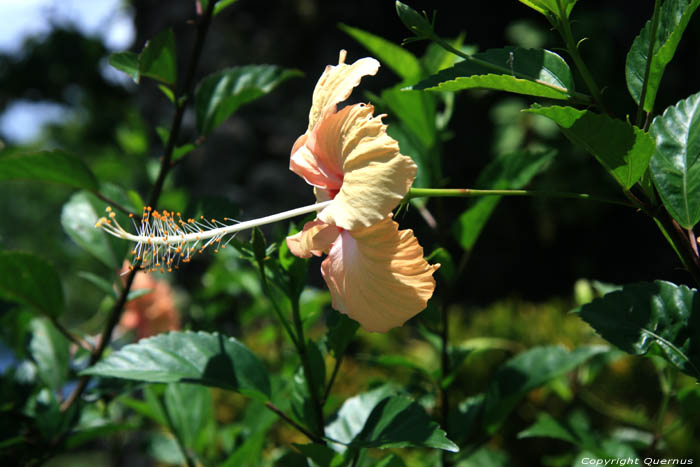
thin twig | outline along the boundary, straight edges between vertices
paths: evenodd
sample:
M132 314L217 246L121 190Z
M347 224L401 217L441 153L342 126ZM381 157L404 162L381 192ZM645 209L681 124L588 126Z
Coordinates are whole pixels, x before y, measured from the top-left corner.
M52 316L50 320L54 327L65 336L68 340L92 354L93 351L93 346L89 342L84 339L73 334L59 322L57 318Z
M99 191L96 191L92 193L97 197L116 209L128 215L129 214L137 215L116 201L108 197Z
M267 401L265 404L266 407L277 415L283 420L291 426L296 429L303 434L310 440L315 443L323 443L323 440L307 430L303 427L297 423L271 402Z
M325 390L323 397L321 401L321 406L323 407L327 401L330 394L331 389L334 383L342 363L343 358L344 354L340 354L337 358L334 365L331 376Z

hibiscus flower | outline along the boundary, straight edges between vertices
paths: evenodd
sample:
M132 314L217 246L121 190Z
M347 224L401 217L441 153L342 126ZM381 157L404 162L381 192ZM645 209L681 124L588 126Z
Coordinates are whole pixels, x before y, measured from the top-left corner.
M373 106L364 104L349 105L337 111L337 104L348 98L363 76L376 74L379 64L374 58L364 58L351 65L344 64L345 54L342 50L338 65L327 67L315 87L307 131L294 143L289 168L312 185L318 202L332 201L317 214L316 220L305 225L303 231L286 239L292 253L301 257L329 253L321 265L322 274L330 290L334 308L357 320L366 330L383 332L401 324L424 309L435 288L433 273L440 265L429 265L423 257L423 250L410 229L398 231L398 225L391 217L391 212L405 196L416 176L417 168L410 158L400 153L398 143L388 135L381 116L373 116Z

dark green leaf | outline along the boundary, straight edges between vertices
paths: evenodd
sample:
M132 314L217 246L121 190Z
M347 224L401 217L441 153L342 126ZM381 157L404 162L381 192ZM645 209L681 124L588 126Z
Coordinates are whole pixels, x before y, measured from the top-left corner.
M55 150L26 154L17 154L0 157L0 180L32 180L59 183L96 192L98 186L96 178L87 166L78 158L62 151Z
M408 6L399 1L396 1L396 8L399 18L408 29L419 38L429 39L435 36L433 27L431 23L423 13L423 16Z
M498 157L487 166L476 181L475 187L486 189L519 189L529 183L533 177L546 168L556 154L556 150L537 152L519 152L504 154ZM500 200L500 196L484 196L476 201L472 206L463 212L453 226L454 235L465 250L471 250L475 244L486 223Z
M206 136L230 116L241 106L269 93L282 83L290 78L303 75L300 71L296 70L285 69L275 65L252 65L226 69L207 76L198 85L195 95L195 101L197 128L200 134Z
M150 382L188 382L232 390L254 398L265 399L270 398L270 386L268 374L262 363L255 355L236 339L213 333L184 331L158 335L124 347L82 373L86 374L122 378Z
M657 189L663 203L670 214L685 228L692 228L700 219L700 92L666 109L662 115L656 117L652 123L650 131L656 142L656 149L651 159L650 168L652 180Z
M225 460L221 467L257 467L261 465L262 450L265 444L265 433L262 432L258 432L246 439L244 443L236 449L234 453Z
M460 62L425 79L411 88L418 90L441 91L456 91L474 88L483 88L556 99L568 99L574 89L574 84L570 69L564 60L557 54L548 50L509 47L500 49L492 49L472 55L470 59Z
M632 187L646 171L655 146L652 137L640 129L626 122L585 110L559 106L545 107L534 106L526 111L547 117L557 123L567 137L575 144L580 146L596 157L596 158L626 190Z
M127 52L122 52L114 53L109 56L109 64L116 69L125 73L132 78L134 82L138 83L140 79L139 68L139 55L133 52Z
M656 281L652 283L637 283L623 286L622 290L611 292L575 310L581 318L594 328L602 337L626 352L636 355L644 355L656 346L665 358L683 371L700 379L700 344L697 340L700 335L700 303L696 290L662 281Z
M575 444L581 443L574 433L552 416L543 412L538 417L536 422L532 425L518 434L518 438L543 437L558 439L566 441Z
M177 76L176 53L175 37L172 29L166 29L158 34L147 42L143 50L139 56L139 69L141 75L163 82L171 86L175 85Z
M486 430L491 434L497 431L507 416L529 391L546 383L570 371L590 358L594 355L608 351L607 347L581 347L571 351L555 346L533 348L518 355L501 366L492 381L487 391L484 409L484 422Z
M355 396L346 400L341 407L337 414L335 419L328 424L325 429L326 435L333 439L346 444L350 443L362 429L370 414L376 405L381 401L397 392L395 387L388 385L384 385L370 391ZM342 445L333 445L343 452L346 448Z
M667 65L672 59L683 34L694 12L700 4L700 0L665 0L661 6L658 27L655 35L652 56L648 57L652 31L652 20L648 21L634 41L626 59L626 77L628 90L635 101L638 105L643 91L644 79L648 60L651 60L646 93L643 108L646 112L651 112L663 74Z
M455 452L459 451L458 447L446 437L445 433L436 422L432 421L420 405L405 396L386 397L375 406L366 421L361 431L353 440L350 446L356 448L360 447L370 448L430 447Z
M55 317L60 316L64 310L64 297L62 285L58 274L54 267L43 259L30 253L6 251L0 253L0 297L6 300L24 304L45 315Z
M356 40L372 53L381 63L387 66L405 81L410 82L420 79L422 73L420 61L409 51L383 38L360 29L341 24L338 27Z
M514 463L507 453L488 447L482 447L471 454L464 460L460 461L459 466L462 467L509 467L515 464Z
M395 454L391 454L384 458L375 464L375 467L405 467L406 465L404 461L400 457Z
M336 359L340 358L344 353L354 336L360 324L353 320L346 315L338 312L334 310L330 310L327 316L327 324L328 330L326 336L326 342L332 356Z
M321 467L330 467L334 459L338 454L330 448L319 444L301 444L293 443L293 445L298 451Z
M94 198L86 192L78 192L73 195L68 202L64 204L61 215L61 223L65 232L74 242L97 258L113 271L121 267L123 255L117 256L118 252L114 251L105 233L94 226L103 213L98 214L93 205Z
M29 347L32 358L36 364L38 369L38 373L43 382L53 390L58 392L62 387L66 380L68 372L69 354L69 342L51 323L47 318L35 318L30 325L32 335Z
M78 271L77 276L82 278L91 283L101 290L106 294L116 299L117 298L117 294L114 288L114 284L110 281L90 272L84 271Z

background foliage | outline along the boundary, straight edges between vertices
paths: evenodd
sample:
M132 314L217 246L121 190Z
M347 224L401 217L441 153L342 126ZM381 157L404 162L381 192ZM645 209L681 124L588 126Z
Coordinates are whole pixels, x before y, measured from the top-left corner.
M110 82L99 70L109 54L101 42L61 26L45 37L29 40L18 55L0 57L0 110L19 98L60 102L73 110L65 120L46 127L38 139L15 146L8 138L0 158L0 197L4 200L0 237L0 348L3 355L0 454L13 462L48 461L54 465L131 465L142 462L248 465L333 465L342 457L359 465L449 464L468 465L576 465L583 457L698 457L697 345L685 334L671 331L656 339L637 339L636 328L653 329L667 322L697 331L698 311L686 285L696 286L652 222L635 210L591 202L543 198L440 199L413 203L400 219L416 231L432 261L442 262L436 296L418 319L385 335L366 333L332 310L316 264L295 260L280 242L289 231L282 223L236 239L231 248L199 257L172 274L153 277L168 284L183 331L154 336L133 352L141 328L123 328L111 346L116 350L89 371L102 376L127 376L149 383L104 377L92 379L81 403L60 411L91 357L56 328L63 326L95 345L118 295L118 273L128 246L92 228L105 205L99 193L138 213L158 175L159 158L168 144L180 80L186 76L197 33L186 21L195 16L194 2L176 2L165 12L159 2L132 3L137 36L131 50L108 60L141 84ZM196 109L186 109L173 153L176 165L165 180L159 207L189 213L246 219L310 203L308 187L287 169L290 146L305 127L310 99L318 74L345 48L351 61L371 54L381 59L380 74L364 80L356 99L370 101L388 115L391 134L421 167L417 185L574 191L613 197L642 177L645 167L607 174L603 166L625 156L625 146L592 156L575 144L590 127L621 134L587 108L575 114L550 107L521 112L537 100L523 95L469 88L453 95L401 91L406 85L431 86L429 76L456 60L425 41L405 45L410 54L386 53L376 35L397 46L411 33L397 16L394 2L220 2L194 75ZM635 117L638 82L629 93L624 73L628 50L644 51L644 34L635 40L652 13L653 4L579 2L571 13L582 56L594 74L612 114ZM519 2L475 6L470 16L455 15L453 2L411 2L415 11L438 9L436 31L458 49L476 52L507 46L556 50L562 42L541 14ZM694 123L700 68L695 58L700 25L681 17L688 25L681 42L665 31L656 70L667 66L653 109L673 108L651 125L650 135L672 138L679 119ZM286 314L293 308L296 293L318 394L310 394L297 354L275 317L271 297ZM314 433L313 397L323 399L327 436L347 444L316 445L264 406L271 404ZM606 320L641 295L662 297L657 308L637 307L627 333ZM197 342L189 354L148 368L145 356L182 348L181 338ZM438 332L443 308L450 313L450 348L443 351ZM695 204L677 212L683 227L692 228L700 212ZM628 136L634 147L648 145L648 134L632 129ZM229 356L205 368L193 363L214 355ZM691 8L694 2L666 1L663 8ZM133 293L132 300L157 287L152 282ZM217 102L213 88L236 94ZM495 54L506 68L511 48ZM451 403L446 414L440 401L448 389ZM572 74L574 88L586 89L579 75ZM514 74L524 58L514 55ZM687 303L682 314L670 305ZM238 380L227 378L233 364ZM321 391L332 380L333 392Z

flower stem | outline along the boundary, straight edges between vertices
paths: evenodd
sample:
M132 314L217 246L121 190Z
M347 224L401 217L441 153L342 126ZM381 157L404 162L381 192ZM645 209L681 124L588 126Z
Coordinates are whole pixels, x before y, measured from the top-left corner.
M411 188L406 197L408 199L423 197L465 197L488 196L518 196L548 198L573 199L593 201L629 207L636 207L634 205L626 201L582 193L550 191L520 190L495 190L485 189L451 188L440 189L432 188Z

